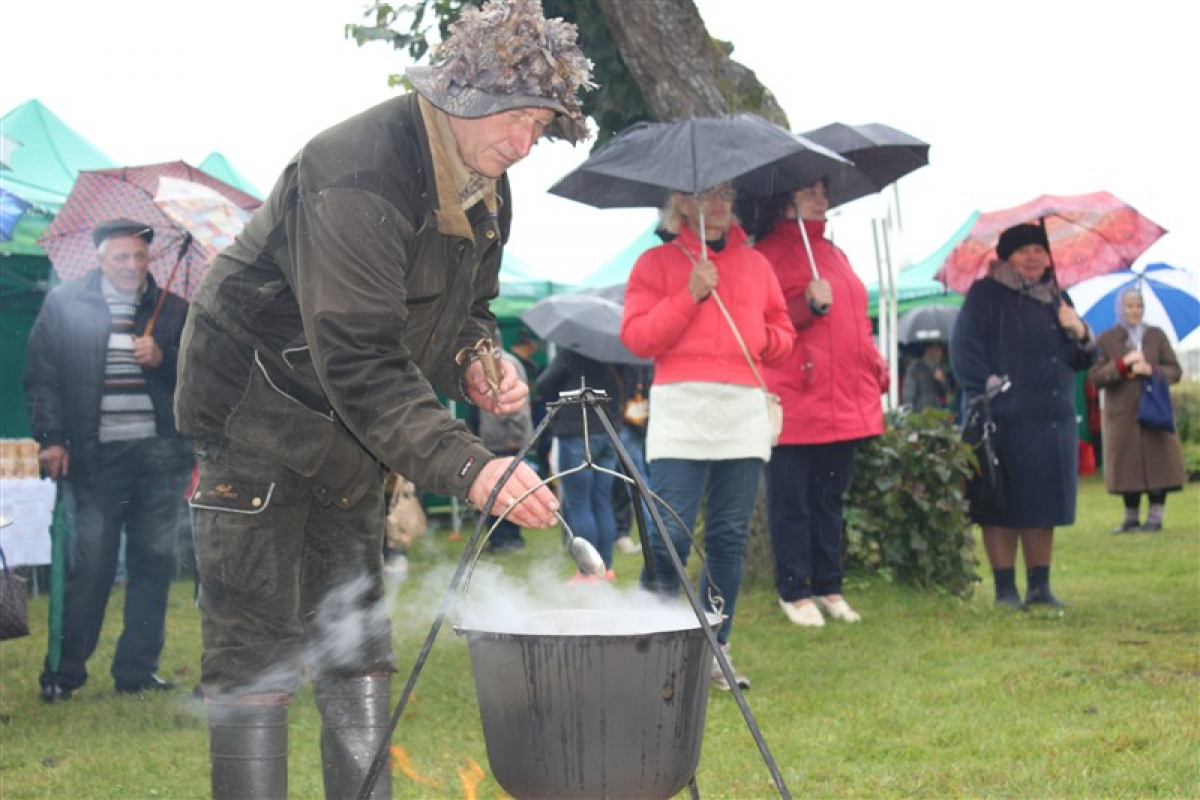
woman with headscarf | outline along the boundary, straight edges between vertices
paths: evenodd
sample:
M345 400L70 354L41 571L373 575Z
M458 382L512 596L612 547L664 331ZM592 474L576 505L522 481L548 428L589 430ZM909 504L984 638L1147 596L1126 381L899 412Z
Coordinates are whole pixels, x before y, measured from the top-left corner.
M971 285L951 337L951 362L965 395L964 416L984 397L991 376L1007 376L1012 386L991 401L996 430L994 441L1007 478L1007 504L1001 513L972 513L972 520L981 526L984 547L994 576L996 603L1014 608L1036 605L1062 606L1049 587L1055 526L1074 524L1078 475L1078 435L1074 402L1076 373L1092 364L1094 345L1090 331L1057 287L1046 234L1040 225L1019 224L1002 232L996 249L999 260L991 264L988 275ZM1015 560L1019 543L1027 569L1027 591L1024 606L1015 586Z
M703 544L706 569L701 570L699 595L708 608L710 583L723 600L725 619L716 637L727 655L743 567L744 549L763 465L770 454L771 433L766 400L754 371L786 358L795 338L780 288L767 261L746 244L746 235L733 215L734 188L725 183L698 197L673 192L664 211L664 226L677 236L670 242L646 251L636 262L628 282L620 338L635 355L654 360L646 450L651 490L682 518L683 527L663 510L671 542L685 566L691 551L691 537L701 505L705 507ZM676 593L681 582L659 530L650 536L654 586L643 572L643 584L662 593ZM719 689L731 688L722 669L714 663L711 680ZM749 687L747 676L734 670L739 687ZM738 330L736 335L721 309L722 303ZM753 368L738 341L739 334L754 363Z
M771 200L765 206L758 225L767 232L756 246L772 265L786 298L789 316L798 333L797 343L788 359L765 370L768 386L783 400L784 426L767 468L768 517L779 606L792 624L808 627L824 626L825 616L852 624L861 618L842 596L843 496L851 480L856 447L865 439L883 432L881 394L886 388L887 368L872 339L872 327L867 312L867 291L843 252L824 236L829 204L823 180Z
M1137 419L1144 378L1154 374L1168 384L1178 383L1182 376L1182 370L1166 335L1161 329L1144 324L1144 301L1139 288L1132 287L1120 293L1117 300L1117 324L1099 336L1097 342L1098 358L1088 377L1103 395L1102 428L1105 482L1108 493L1122 495L1124 502L1124 518L1114 533L1124 533L1133 531L1158 532L1162 529L1167 492L1180 490L1186 479L1178 435L1174 432L1142 426ZM1140 501L1142 493L1148 494L1149 508L1145 523L1139 523Z

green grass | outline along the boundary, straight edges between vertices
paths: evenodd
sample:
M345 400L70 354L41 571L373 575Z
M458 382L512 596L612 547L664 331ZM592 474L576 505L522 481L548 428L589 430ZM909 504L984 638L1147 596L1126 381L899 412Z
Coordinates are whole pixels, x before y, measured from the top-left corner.
M1065 612L1020 613L992 608L990 578L966 601L851 576L845 591L865 622L803 631L785 622L769 586L748 587L740 600L733 654L755 683L746 698L794 797L1198 797L1200 788L1200 495L1195 484L1169 501L1166 530L1157 535L1112 536L1121 506L1093 477L1082 482L1078 525L1059 531L1053 578L1056 593L1070 605ZM207 744L201 704L185 692L143 699L115 696L106 673L119 628L121 591L116 590L89 684L68 703L45 707L37 698L37 675L45 647L45 597L31 602L32 637L0 644L0 798L197 798L207 796ZM419 786L397 772L396 797L464 797L457 772L472 759L488 769L465 644L447 624L439 635L395 739L429 783ZM704 798L768 798L777 795L764 762L731 696L712 694L697 782ZM396 613L399 691L445 591L463 544L435 534L412 552L413 576L404 586ZM188 582L179 582L173 591L162 673L189 688L198 680L199 630ZM293 704L290 728L292 797L321 797L316 714L306 689ZM552 532L532 532L529 549L501 560L512 582L545 582L546 563L562 579L573 571ZM634 584L640 557L617 555L622 586ZM503 796L490 778L477 788L480 799ZM482 571L471 587L489 585Z

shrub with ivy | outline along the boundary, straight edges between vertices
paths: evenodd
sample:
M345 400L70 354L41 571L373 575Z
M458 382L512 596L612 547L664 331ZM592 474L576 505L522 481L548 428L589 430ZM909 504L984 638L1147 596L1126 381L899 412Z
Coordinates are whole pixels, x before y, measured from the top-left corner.
M1186 471L1191 481L1200 480L1200 382L1181 382L1170 388L1177 432L1182 445L1183 455Z
M966 479L975 468L974 455L960 440L949 413L930 408L919 413L893 412L887 413L884 433L858 449L853 477L847 496L845 516L847 543L845 556L848 568L860 567L879 573L897 582L944 590L959 596L968 596L978 580L972 532L963 491Z
M883 434L860 447L856 455L853 478L845 503L846 561L847 571L880 574L888 580L968 596L978 580L972 532L963 491L966 478L976 466L970 448L962 444L948 412L928 410L915 414L889 412ZM751 583L769 583L774 577L764 496L761 492L751 522L746 551L744 580Z

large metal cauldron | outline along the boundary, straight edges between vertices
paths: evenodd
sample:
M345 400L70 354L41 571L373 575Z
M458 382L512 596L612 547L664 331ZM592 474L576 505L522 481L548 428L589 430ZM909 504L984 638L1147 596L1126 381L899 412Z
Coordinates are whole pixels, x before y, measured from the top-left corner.
M694 776L699 760L713 655L691 609L650 610L649 609L559 610L525 615L513 626L460 624L458 633L467 637L489 761L497 782L515 798L668 798L677 794ZM710 614L708 623L715 627L721 618Z

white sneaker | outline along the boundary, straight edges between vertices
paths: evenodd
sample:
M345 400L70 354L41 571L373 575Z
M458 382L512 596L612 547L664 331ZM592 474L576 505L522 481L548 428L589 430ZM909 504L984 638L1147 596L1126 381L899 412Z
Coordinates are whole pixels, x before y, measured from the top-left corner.
M714 655L710 675L710 679L713 686L723 691L732 691L720 664ZM739 671L734 664L730 655L730 648L728 644L722 644L721 648L730 667L739 688L745 690L750 688L750 681L748 677Z
M615 544L618 550L625 554L640 554L642 551L642 545L632 540L631 536L621 536L615 540Z
M779 604L790 622L799 626L814 627L820 627L825 625L825 620L814 602L808 602L798 601L799 604L785 601L780 597Z
M856 623L861 620L861 616L849 606L847 602L842 598L831 601L824 597L818 596L813 599L831 618L849 623Z

